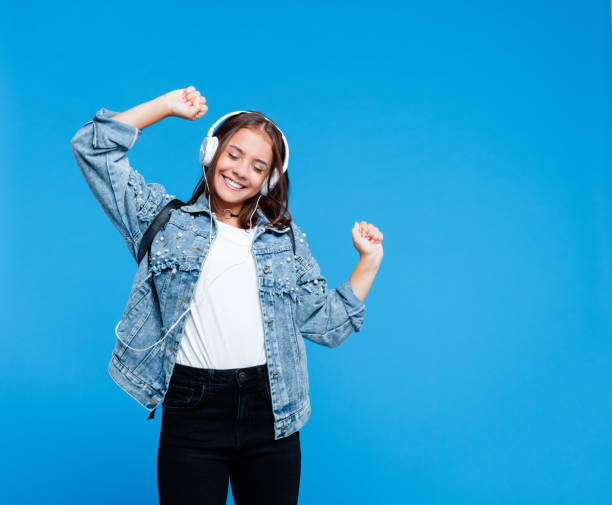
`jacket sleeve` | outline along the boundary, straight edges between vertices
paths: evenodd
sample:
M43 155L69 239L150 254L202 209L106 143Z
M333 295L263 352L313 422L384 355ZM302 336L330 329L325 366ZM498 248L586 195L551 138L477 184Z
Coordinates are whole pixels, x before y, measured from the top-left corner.
M352 332L358 332L362 329L365 307L365 303L356 296L348 279L339 284L335 289L327 289L327 280L321 274L319 266L313 256L301 230L292 222L296 244L296 271L298 292L296 310L296 323L303 337L319 344L329 347L336 347L346 340Z
M140 129L110 118L119 112L101 108L94 117L79 129L71 140L71 147L77 163L90 189L108 217L123 237L132 255L136 258L140 241L150 222L171 197L162 185L157 183L146 183L142 175L131 167L126 154L134 145L142 133Z

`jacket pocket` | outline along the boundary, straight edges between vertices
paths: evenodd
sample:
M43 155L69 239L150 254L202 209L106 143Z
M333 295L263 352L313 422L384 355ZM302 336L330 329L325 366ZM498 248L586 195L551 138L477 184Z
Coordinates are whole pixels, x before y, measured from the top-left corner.
M122 319L129 317L132 311L137 310L139 306L143 301L149 292L151 288L150 279L147 279L140 284L134 286L130 295L122 317Z
M133 288L129 298L128 303L125 309L116 331L119 341L126 346L131 346L133 339L140 331L150 314L153 307L152 293L151 288L151 279L148 279Z
M117 340L113 353L128 368L133 371L159 347L161 328L162 328L160 310L152 291L151 284L152 279L149 277L141 283L134 286L123 315L115 329Z
M295 316L296 304L290 300L288 302L288 322L293 343L296 362L296 371L298 383L300 387L300 391L306 395L308 394L309 382L307 370L307 357L303 338L296 323Z

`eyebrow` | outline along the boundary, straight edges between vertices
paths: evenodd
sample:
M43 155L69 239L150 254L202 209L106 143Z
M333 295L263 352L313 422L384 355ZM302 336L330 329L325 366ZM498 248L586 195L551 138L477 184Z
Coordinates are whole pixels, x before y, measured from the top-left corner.
M232 147L239 151L240 153L244 155L244 151L239 147L235 145L231 144L233 145L229 145L229 147ZM264 160L258 159L256 159L254 160L262 163L268 167L268 162L267 164Z

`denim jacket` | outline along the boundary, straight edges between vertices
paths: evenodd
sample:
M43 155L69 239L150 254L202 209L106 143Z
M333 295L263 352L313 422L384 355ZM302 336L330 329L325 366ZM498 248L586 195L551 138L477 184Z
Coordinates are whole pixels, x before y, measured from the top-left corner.
M305 424L311 413L306 351L303 338L330 347L336 347L362 328L365 305L355 294L348 279L329 290L300 228L292 222L296 250L294 255L288 227L280 229L268 226L269 221L258 208L259 219L252 243L252 254L255 261L274 419L275 439L289 436ZM216 238L218 231L216 215L210 211L206 197L203 193L195 203L172 211L167 226L157 234L151 248L151 257L147 254L138 267L125 310L115 330L117 337L108 368L109 374L118 385L152 413L162 401L168 388L184 328L186 313L211 242ZM126 154L140 137L143 130L110 118L118 113L102 107L94 117L80 128L71 140L73 153L86 182L104 211L121 234L135 259L143 235L153 218L173 196L160 183L146 183L142 175L130 166ZM159 301L152 295L151 282L155 283ZM208 236L212 220L212 235Z

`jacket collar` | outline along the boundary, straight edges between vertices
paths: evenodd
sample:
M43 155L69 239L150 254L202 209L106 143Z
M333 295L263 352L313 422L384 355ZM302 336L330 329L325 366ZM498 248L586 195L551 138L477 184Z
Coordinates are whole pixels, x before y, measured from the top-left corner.
M204 212L210 216L210 210L209 206L208 201L204 192L198 197L195 203L181 207L181 211L182 210L189 213L199 213Z
M210 217L210 209L208 201L204 192L203 192L198 198L194 204L181 207L183 211L194 214L197 213L207 213ZM282 229L267 227L269 220L264 214L258 206L256 211L260 219L259 221L260 225L262 225L267 229L273 229L274 231L282 233L288 231L290 227L286 227Z

